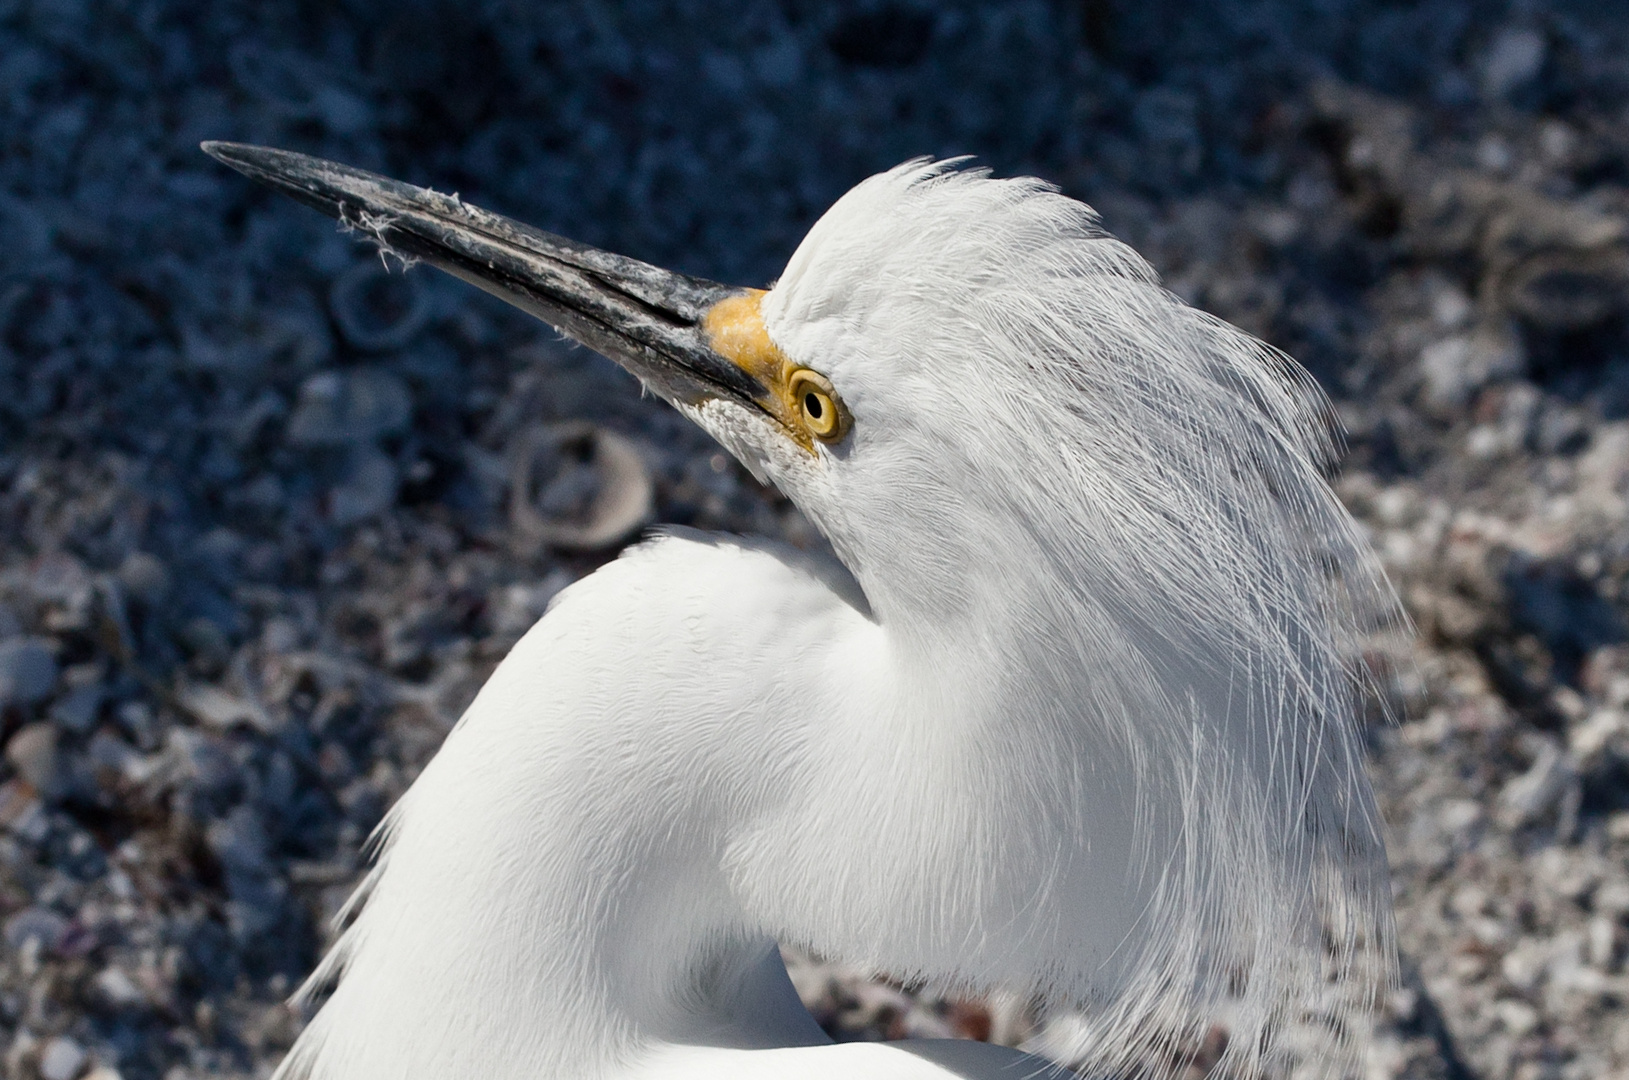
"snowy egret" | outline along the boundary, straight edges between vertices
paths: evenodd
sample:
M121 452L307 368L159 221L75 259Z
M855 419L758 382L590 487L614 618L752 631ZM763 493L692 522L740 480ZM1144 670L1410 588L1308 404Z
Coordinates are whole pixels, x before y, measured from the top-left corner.
M218 160L331 214L407 260L424 260L504 298L622 365L791 499L829 541L835 560L767 541L667 529L566 590L506 658L380 830L375 866L348 908L349 925L306 988L330 994L282 1066L282 1078L969 1077L1032 1075L1040 1059L977 1044L830 1044L794 997L773 939L913 979L1091 1005L1098 1022L1078 1055L1105 1069L1130 1068L1174 1030L1226 1004L1229 1069L1254 1072L1284 1011L1392 940L1383 846L1361 755L1355 641L1394 602L1355 526L1324 480L1331 454L1326 403L1293 361L1168 294L1138 255L1102 231L1092 210L1036 180L999 180L952 162L914 161L860 183L823 215L769 291L724 287L556 237L431 191L291 152L211 142Z

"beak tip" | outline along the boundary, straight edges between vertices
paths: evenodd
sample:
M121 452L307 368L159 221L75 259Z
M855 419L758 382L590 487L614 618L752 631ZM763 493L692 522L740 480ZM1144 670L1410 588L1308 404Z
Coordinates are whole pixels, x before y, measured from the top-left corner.
M199 143L199 149L212 158L224 164L236 167L242 159L242 155L236 152L245 148L243 144L217 140L206 140Z
M267 148L233 142L207 139L199 144L200 150L217 161L253 179L263 182L273 182L277 175L275 170L268 167L273 163L268 160L278 153Z

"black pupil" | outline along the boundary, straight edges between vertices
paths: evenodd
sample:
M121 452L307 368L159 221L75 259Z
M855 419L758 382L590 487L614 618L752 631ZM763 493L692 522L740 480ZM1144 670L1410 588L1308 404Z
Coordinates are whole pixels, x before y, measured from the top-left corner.
M818 396L812 392L805 395L805 409L812 420L820 420L823 412L822 404Z

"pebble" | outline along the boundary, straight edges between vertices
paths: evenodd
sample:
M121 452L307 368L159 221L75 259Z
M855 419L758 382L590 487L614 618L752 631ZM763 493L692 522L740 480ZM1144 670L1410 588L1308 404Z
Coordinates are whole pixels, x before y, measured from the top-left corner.
M1525 361L1519 345L1509 332L1482 330L1439 340L1423 350L1419 358L1419 368L1424 377L1429 399L1440 407L1463 407L1473 394L1491 381L1521 374Z
M0 827L13 828L22 820L33 815L39 806L38 793L26 780L15 778L0 785Z
M361 445L352 448L347 456L342 479L328 492L328 517L335 526L346 527L374 518L396 502L401 486L401 478L393 460L374 446Z
M0 641L0 708L9 705L33 705L50 696L55 687L58 675L57 663L49 641L41 638L21 637Z
M6 759L22 778L41 794L53 794L58 787L60 772L57 730L49 723L34 723L21 728L7 741L5 753Z
M98 972L93 981L95 990L106 1003L115 1008L127 1008L143 1004L146 1000L146 996L135 982L123 969L116 966L110 966Z
M1511 828L1518 828L1531 823L1554 808L1569 784L1575 781L1576 770L1566 752L1549 740L1542 743L1534 762L1526 771L1510 780L1499 795L1504 825Z
M171 577L168 569L162 561L153 555L142 551L134 551L125 556L118 569L118 576L121 582L132 595L148 603L156 603L162 601L171 588Z
M7 946L13 949L22 949L27 941L34 940L43 951L55 951L66 938L69 930L68 921L61 916L45 908L32 906L23 909L6 920L4 933Z
M104 688L96 683L77 687L61 697L52 707L49 714L52 721L65 730L80 734L88 732L96 722L100 708L105 698Z
M268 733L276 731L280 725L275 716L263 704L241 697L215 686L199 684L185 687L177 695L178 702L189 713L207 726L220 730L226 730L238 725L244 725Z
M311 376L301 385L299 399L287 424L286 438L293 446L311 447L364 443L403 431L412 415L411 392L398 377L384 370L363 368L351 370L322 372Z
M1484 89L1490 96L1504 97L1537 76L1544 63L1548 46L1543 35L1530 28L1511 27L1498 31L1480 61L1480 71Z
M648 522L654 508L654 484L642 453L630 440L610 430L580 421L538 428L518 440L511 477L510 512L515 528L524 536L565 549L592 550L614 544Z
M337 325L347 341L359 349L378 352L399 349L410 343L429 323L433 309L422 276L403 272L391 273L379 260L368 259L358 263L336 279L329 293L330 307Z
M78 1043L64 1036L58 1036L48 1041L41 1051L38 1068L41 1080L76 1080L88 1061L88 1054Z

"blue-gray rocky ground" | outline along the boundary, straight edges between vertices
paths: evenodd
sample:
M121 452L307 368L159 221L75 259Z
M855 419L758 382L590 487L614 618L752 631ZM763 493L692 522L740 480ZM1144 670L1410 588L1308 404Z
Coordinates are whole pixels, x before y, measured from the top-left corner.
M613 367L469 289L426 271L398 276L319 216L253 187L199 154L199 139L224 138L297 148L417 181L583 240L722 281L768 282L814 217L855 180L913 155L974 153L1003 174L1036 173L1097 206L1183 296L1291 351L1325 383L1350 434L1339 490L1371 533L1420 632L1411 656L1374 659L1406 712L1400 726L1372 728L1373 768L1389 824L1405 978L1372 1033L1371 1076L1559 1080L1629 1076L1629 18L1611 4L1349 0L724 3L0 0L0 920L0 1053L10 1078L266 1076L299 1027L282 1000L315 961L369 831L426 760L481 680L561 586L599 565L643 523L672 522L811 540L801 517ZM955 1002L796 957L793 972L820 1020L842 1037L951 1033L1016 1041L1046 1035L1023 1002Z

